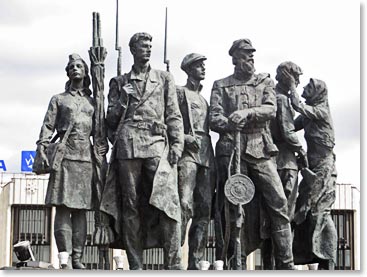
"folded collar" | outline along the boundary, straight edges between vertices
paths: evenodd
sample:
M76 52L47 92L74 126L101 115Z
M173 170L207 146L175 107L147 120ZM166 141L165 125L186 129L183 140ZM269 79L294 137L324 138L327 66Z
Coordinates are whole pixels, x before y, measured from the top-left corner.
M68 91L71 95L76 96L74 95L79 94L80 96L84 96L86 95L85 90L86 89L75 89L71 87L70 87Z

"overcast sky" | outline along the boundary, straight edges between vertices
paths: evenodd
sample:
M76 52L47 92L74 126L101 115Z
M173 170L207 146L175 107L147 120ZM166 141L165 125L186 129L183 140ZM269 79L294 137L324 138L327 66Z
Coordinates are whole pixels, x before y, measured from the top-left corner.
M152 67L164 70L163 58L164 24L165 7L168 6L168 57L171 62L171 70L177 85L185 85L186 76L179 66L185 55L194 51L207 56L203 95L209 102L212 83L233 73L233 67L228 51L233 41L240 38L250 38L256 50L255 55L256 72L269 72L274 79L276 67L287 59L298 64L304 71L298 89L299 93L311 77L325 80L329 89L329 99L336 135L335 151L337 158L338 182L354 184L359 187L360 181L360 4L360 0L332 1L325 0L311 1L288 0L264 1L227 0L223 1L173 1L153 0L128 1L120 0L120 43L123 49L123 71L130 71L132 58L128 48L128 40L136 32L149 32L153 37L153 43L151 63ZM100 12L102 23L102 36L108 52L106 63L106 95L109 79L116 75L115 26L116 0L65 0L61 1L41 0L0 0L0 82L1 86L0 117L1 134L0 139L0 160L4 160L9 172L19 172L21 150L35 150L40 129L50 98L55 94L62 92L67 78L64 70L69 54L76 52L89 62L88 50L92 42L92 11Z

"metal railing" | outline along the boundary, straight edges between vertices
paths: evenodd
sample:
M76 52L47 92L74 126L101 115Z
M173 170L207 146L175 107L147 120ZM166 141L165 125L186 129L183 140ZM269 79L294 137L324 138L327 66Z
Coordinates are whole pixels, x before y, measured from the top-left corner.
M164 268L164 257L162 248L153 248L144 250L143 255L143 269L154 270L160 270ZM211 220L208 227L208 238L206 247L204 255L204 259L212 265L216 258L216 242L215 237L214 220Z
M355 244L354 233L354 212L351 210L332 210L331 212L333 220L335 224L337 232L338 243L337 252L337 263L335 269L342 270L351 270L355 269L354 244Z

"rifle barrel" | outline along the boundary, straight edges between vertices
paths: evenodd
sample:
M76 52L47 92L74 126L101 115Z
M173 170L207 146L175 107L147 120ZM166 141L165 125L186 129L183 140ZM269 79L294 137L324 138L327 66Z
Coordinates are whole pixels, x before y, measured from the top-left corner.
M96 12L93 12L93 33L92 37L93 39L92 43L93 47L96 47L97 45L97 23Z
M164 63L165 63L167 68L167 72L169 72L169 60L167 58L167 44L168 28L168 9L166 6L165 21L165 32L164 49Z
M117 75L120 76L121 74L122 68L121 63L122 65L122 50L120 45L119 44L119 2L120 1L116 0L116 33L115 50L119 51L118 52L117 67Z
M102 47L103 45L101 33L101 25L100 14L98 13L96 14L97 20L97 42L99 47Z
M119 50L120 46L119 48L119 2L120 1L116 0L116 32L115 36L116 34L115 46L115 50Z
M240 174L241 172L241 149L240 151L241 143L241 138L240 131L236 131L235 136L235 158L236 156L235 163L236 167L235 168L235 172L236 174ZM236 95L237 109L238 110L240 110L240 104L239 95Z

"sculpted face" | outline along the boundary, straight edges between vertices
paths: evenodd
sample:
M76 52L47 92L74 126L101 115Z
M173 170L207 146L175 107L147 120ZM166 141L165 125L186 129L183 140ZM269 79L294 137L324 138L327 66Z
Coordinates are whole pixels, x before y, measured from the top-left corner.
M238 49L233 55L233 63L235 66L235 71L238 72L246 74L252 74L255 72L253 51L249 50L242 49Z
M314 87L311 82L307 84L304 88L304 90L302 94L302 97L306 99L306 100L310 98L310 96L311 98L314 92Z
M150 60L152 44L150 40L139 40L135 45L135 46L132 50L133 56L134 54L135 59L143 62L147 62Z
M300 83L300 75L296 73L293 74L293 75L295 82L295 86L297 87Z
M68 66L68 75L70 79L82 79L86 76L85 69L83 62L80 60L75 60L77 61L72 61Z
M192 78L196 80L200 80L200 81L205 79L205 65L204 60L200 60L195 62L190 65L189 74Z

